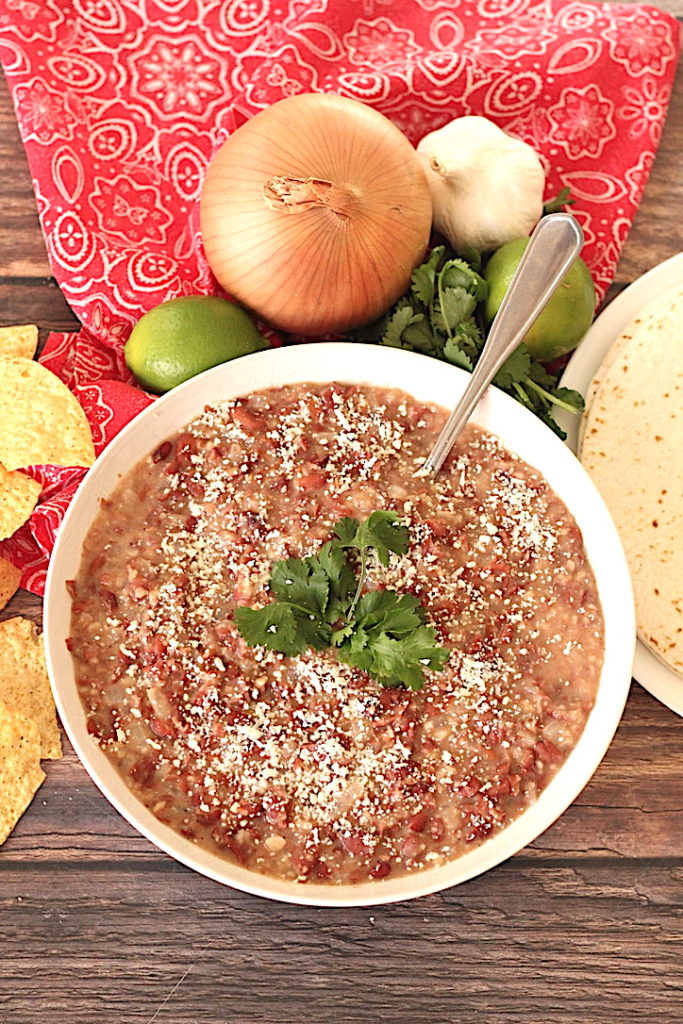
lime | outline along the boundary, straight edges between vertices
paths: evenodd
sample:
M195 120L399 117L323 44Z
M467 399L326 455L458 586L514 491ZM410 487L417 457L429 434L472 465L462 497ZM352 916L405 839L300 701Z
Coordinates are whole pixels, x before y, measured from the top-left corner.
M543 311L525 336L524 341L534 357L545 363L575 349L592 322L596 301L594 285L589 271L584 261L578 257ZM487 321L492 321L498 310L515 271L528 244L528 238L508 242L495 252L487 264L484 275L489 287L489 293L486 308Z
M267 347L267 342L258 331L249 315L236 304L219 297L197 295L180 297L161 303L142 316L135 326L125 346L125 362L143 387L155 392L165 392L209 368L232 359Z

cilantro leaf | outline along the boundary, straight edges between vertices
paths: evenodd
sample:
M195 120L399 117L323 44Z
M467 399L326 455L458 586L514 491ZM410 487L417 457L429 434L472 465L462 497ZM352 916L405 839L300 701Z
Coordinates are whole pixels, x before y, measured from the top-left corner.
M439 291L438 300L433 304L432 323L434 329L446 334L451 337L461 322L471 317L477 305L477 298L460 285L454 287L443 288Z
M407 326L403 332L402 339L402 347L411 350L417 351L427 355L439 357L441 353L441 337L433 331L428 319L425 315L420 321Z
M348 623L336 630L332 631L331 636L331 646L336 647L340 647L344 641L354 635L357 631L357 627L355 623Z
M449 338L444 345L444 356L447 361L471 373L474 366L473 361L463 348L459 339L453 338Z
M334 525L334 532L340 543L345 547L358 546L354 543L360 525L357 519L350 517L343 517Z
M391 590L378 590L365 593L358 603L356 610L356 617L360 625L367 631L381 624L383 630L395 636L403 636L420 626L424 621L424 612L417 597L410 594L400 594Z
M482 253L470 245L465 245L460 248L458 256L476 272L480 273L482 268L483 258Z
M566 437L566 433L554 419L550 411L551 407L544 403L540 403L537 405L530 404L531 411L563 441Z
M239 607L235 609L235 620L241 635L250 646L263 646L290 656L301 654L309 644L301 634L297 617L291 605L283 603L273 603L258 609Z
M469 356L475 364L478 359L483 345L483 336L474 318L470 317L459 324L455 332L453 339Z
M339 637L333 634L333 641L340 646L339 659L366 671L385 685L396 685L403 683L416 690L423 686L425 668L442 669L449 656L448 649L436 645L434 629L424 625L424 611L415 595L386 591L370 591L362 596L356 608L356 627Z
M372 653L373 663L369 671L380 679L384 685L396 685L397 680L415 690L421 689L424 682L424 668L443 668L450 652L445 648L439 647L435 644L434 631L431 627L422 626L400 640L383 631L372 638L368 645Z
M373 675L374 658L372 650L368 645L369 638L362 628L356 626L351 628L350 632L343 638L343 642L338 643L336 654L340 661Z
M574 411L580 412L584 410L585 406L585 402L583 396L575 390L564 387L554 388L552 394L553 400L553 404L560 405L567 407Z
M383 565L389 565L389 551L397 555L404 555L408 550L409 540L408 529L401 525L396 512L374 512L365 522L359 523L357 519L351 519L349 515L340 520L335 527L335 532L341 545L346 548L356 548L361 555L366 555L372 547Z
M384 332L386 323L388 318L388 314L384 314L377 319L367 324L354 328L348 330L344 335L351 340L373 343L380 343Z
M384 565L388 565L390 552L402 555L407 552L409 544L409 536L407 528L401 524L398 516L394 512L378 511L371 514L367 520L361 524L356 534L355 545L362 550L373 548L380 562Z
M536 360L532 360L532 362L529 373L529 378L544 388L552 388L557 382L556 377L549 373L541 363Z
M360 524L349 516L343 519L335 526L335 532L341 543L346 547L355 547L362 553L374 548L378 558L383 565L388 565L390 552L405 554L408 548L409 538L407 527L401 525L396 513L388 511L375 511L367 520Z
M514 382L521 382L528 376L531 365L531 356L526 346L522 342L508 358L499 369L494 378L494 383L503 389L508 389L512 386Z
M331 643L331 628L328 623L321 621L318 617L311 615L305 615L294 609L294 615L297 625L299 634L306 646L312 647L316 650L324 650L330 647Z
M250 646L263 646L291 657L300 654L310 647L319 650L333 648L340 660L364 670L385 686L406 685L418 690L423 684L425 668L442 669L450 652L436 644L434 629L425 625L425 613L418 599L413 594L400 594L392 590L378 590L362 593L369 553L373 551L382 564L388 565L390 553L405 554L409 544L408 531L395 512L383 510L372 513L364 522L346 516L335 524L335 538L324 545L318 553L301 559L291 558L276 562L271 572L270 588L277 600L259 609L240 607L233 613L240 633ZM360 560L360 572L357 578L348 560L348 550L357 550Z
M456 258L449 260L444 264L440 273L440 284L443 289L454 288L461 288L473 296L476 302L484 301L488 294L488 286L483 277L479 274L463 259Z
M297 557L275 562L272 569L269 586L278 599L298 606L316 615L322 615L325 611L329 597L330 582L328 574L314 558L297 559Z
M250 646L264 646L271 650L290 656L301 654L309 647L322 651L331 645L331 628L312 615L304 613L286 602L275 602L258 609L239 607L235 609L235 621L242 636Z
M427 260L414 270L411 279L411 293L419 302L428 307L431 303L434 295L436 280L436 274L440 263L446 251L445 246L437 246L432 249Z
M322 571L327 575L329 583L329 594L328 603L325 616L328 623L335 623L345 615L357 586L357 581L354 573L348 562L346 554L342 547L335 542L327 542L320 551L315 558Z
M403 333L408 327L420 323L424 318L423 314L415 311L412 306L406 304L396 309L385 322L384 328L381 339L382 344L393 347L403 347Z
M344 662L360 668L379 680L384 686L394 686L404 684L415 690L421 689L424 682L424 671L428 668L442 670L450 654L449 649L436 645L434 628L419 624L409 629L404 624L397 629L392 626L391 621L380 617L374 625L368 626L361 624L342 640L337 656Z

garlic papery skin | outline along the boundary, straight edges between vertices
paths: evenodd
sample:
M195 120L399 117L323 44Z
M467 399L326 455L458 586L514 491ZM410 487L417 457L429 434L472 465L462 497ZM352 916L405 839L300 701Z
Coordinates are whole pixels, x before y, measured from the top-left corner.
M495 250L507 242L527 235L542 216L545 174L541 161L533 148L526 143L509 135L485 117L465 116L454 120L442 128L426 135L417 146L417 152L425 169L432 199L434 226L458 251L470 246L480 251Z

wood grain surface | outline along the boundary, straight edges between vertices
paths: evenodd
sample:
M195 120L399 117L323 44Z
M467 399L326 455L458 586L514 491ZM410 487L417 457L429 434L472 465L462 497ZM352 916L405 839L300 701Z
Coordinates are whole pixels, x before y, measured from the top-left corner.
M634 683L618 733L595 776L572 807L530 847L486 875L441 894L387 907L335 910L286 906L221 887L172 861L135 832L100 795L66 742L64 759L46 764L48 778L0 854L0 1024L407 1024L583 1024L683 1022L683 722ZM76 327L76 321L50 275L29 174L4 80L0 89L0 323L36 322L44 339L50 330ZM683 248L683 71L679 71L673 104L653 173L619 266L613 294L648 269ZM0 616L24 614L40 622L40 600L21 591ZM683 19L683 0L670 0L660 5Z

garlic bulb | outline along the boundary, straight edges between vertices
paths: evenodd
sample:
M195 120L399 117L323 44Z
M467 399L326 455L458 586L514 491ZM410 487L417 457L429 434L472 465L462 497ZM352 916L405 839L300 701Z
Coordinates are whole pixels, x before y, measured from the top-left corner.
M416 147L426 172L432 198L434 226L457 250L469 246L481 251L495 250L508 241L527 235L542 215L545 174L539 156L528 144L509 135L485 117L465 116L454 120L442 128L425 136Z

